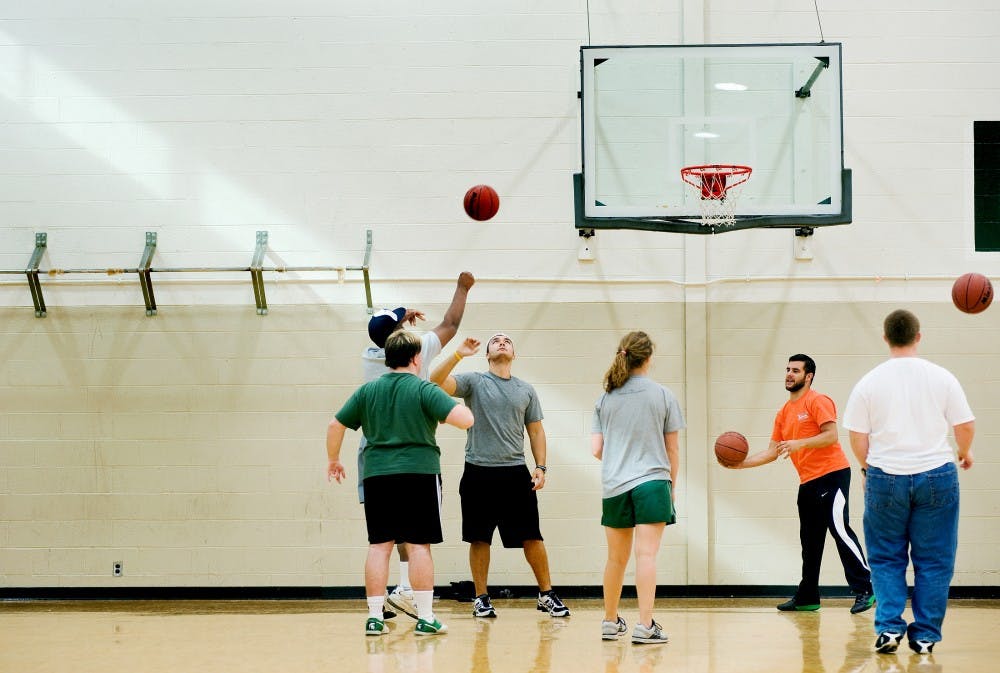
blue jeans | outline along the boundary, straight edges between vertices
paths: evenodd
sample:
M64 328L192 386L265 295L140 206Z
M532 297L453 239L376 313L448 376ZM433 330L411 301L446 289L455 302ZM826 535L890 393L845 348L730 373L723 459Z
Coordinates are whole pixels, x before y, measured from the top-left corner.
M892 475L874 467L868 467L865 489L864 529L874 590L877 600L874 622L876 633L887 632L906 633L910 640L940 641L956 554L959 508L959 490L956 464L949 463L929 471L911 475ZM907 598L906 570L911 559L914 567L914 587L911 605L914 622L908 626L902 616Z

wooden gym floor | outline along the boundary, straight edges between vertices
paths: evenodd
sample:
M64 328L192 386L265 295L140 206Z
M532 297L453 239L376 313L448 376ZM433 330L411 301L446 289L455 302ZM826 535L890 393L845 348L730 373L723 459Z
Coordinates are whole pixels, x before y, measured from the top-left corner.
M626 640L606 643L598 637L602 606L597 600L569 601L572 618L556 620L535 610L533 600L495 600L499 619L481 620L471 617L471 603L436 602L437 615L450 627L447 635L418 637L412 633L413 621L401 615L388 635L367 638L363 633L364 609L361 601L236 601L0 602L0 673L158 673L162 672L389 673L625 673L629 672L712 673L732 672L805 673L888 672L911 673L968 673L997 670L1000 657L1000 601L952 600L945 624L945 638L932 656L919 657L903 645L896 655L873 654L872 612L850 616L848 600L826 600L818 613L778 613L775 600L657 600L656 616L671 638L667 645L632 645ZM622 613L631 626L636 616L635 601L624 601Z

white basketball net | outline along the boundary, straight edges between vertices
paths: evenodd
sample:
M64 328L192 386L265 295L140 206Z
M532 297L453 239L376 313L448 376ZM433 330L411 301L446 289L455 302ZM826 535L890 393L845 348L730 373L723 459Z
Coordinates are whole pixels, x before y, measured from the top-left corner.
M696 188L698 192L698 200L702 226L716 227L731 226L735 224L735 211L741 195L743 186L749 178L751 172L749 168L733 166L713 165L714 166L693 167L682 172L682 179L688 184Z
M699 198L699 206L702 226L731 226L735 224L735 206L739 199L742 190L740 186L729 189L721 198Z

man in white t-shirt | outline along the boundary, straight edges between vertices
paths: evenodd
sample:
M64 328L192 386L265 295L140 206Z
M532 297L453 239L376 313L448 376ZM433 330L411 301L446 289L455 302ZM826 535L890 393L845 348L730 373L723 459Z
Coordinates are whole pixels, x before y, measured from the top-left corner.
M948 370L916 356L920 335L918 318L906 309L890 312L884 322L884 338L889 347L890 359L874 368L857 383L846 405L842 423L850 432L851 447L865 474L864 532L877 604L875 618L876 652L888 654L895 652L905 632L910 648L918 654L930 654L940 637L956 555L959 508L959 489L954 451L947 439L953 429L959 466L968 470L973 464L972 442L975 430L974 416L959 382ZM908 626L903 618L907 595L906 570L912 558L914 571L913 620Z
M389 371L386 367L384 346L389 335L408 324L415 325L417 320L425 320L424 314L419 311L400 307L395 309L378 311L369 319L368 330L372 344L362 352L363 380L368 382L378 378ZM470 272L462 272L457 279L457 284L451 303L440 324L427 332L421 338L422 364L418 376L428 381L430 363L452 339L457 332L464 314L468 293L476 280ZM400 582L385 600L388 605L417 620L418 616L408 575L408 560L404 544L398 544L397 548L400 558ZM360 477L363 473L366 441L363 436L358 448L359 500L364 504L364 489ZM386 619L395 616L386 611Z

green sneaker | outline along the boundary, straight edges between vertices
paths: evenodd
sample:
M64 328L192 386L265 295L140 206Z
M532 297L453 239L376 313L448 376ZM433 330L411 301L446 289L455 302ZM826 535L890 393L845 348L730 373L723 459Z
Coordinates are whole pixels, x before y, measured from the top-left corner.
M435 618L433 621L429 621L422 619L418 619L413 632L417 635L434 635L447 632L447 626L443 624Z
M819 603L813 604L801 604L797 603L795 597L789 600L776 606L779 611L818 611L821 607Z
M857 614L868 610L875 604L876 600L875 596L870 591L865 593L857 594L853 605L850 609L851 614Z
M366 622L365 629L366 636L382 636L386 631L384 621L373 617L369 617Z

